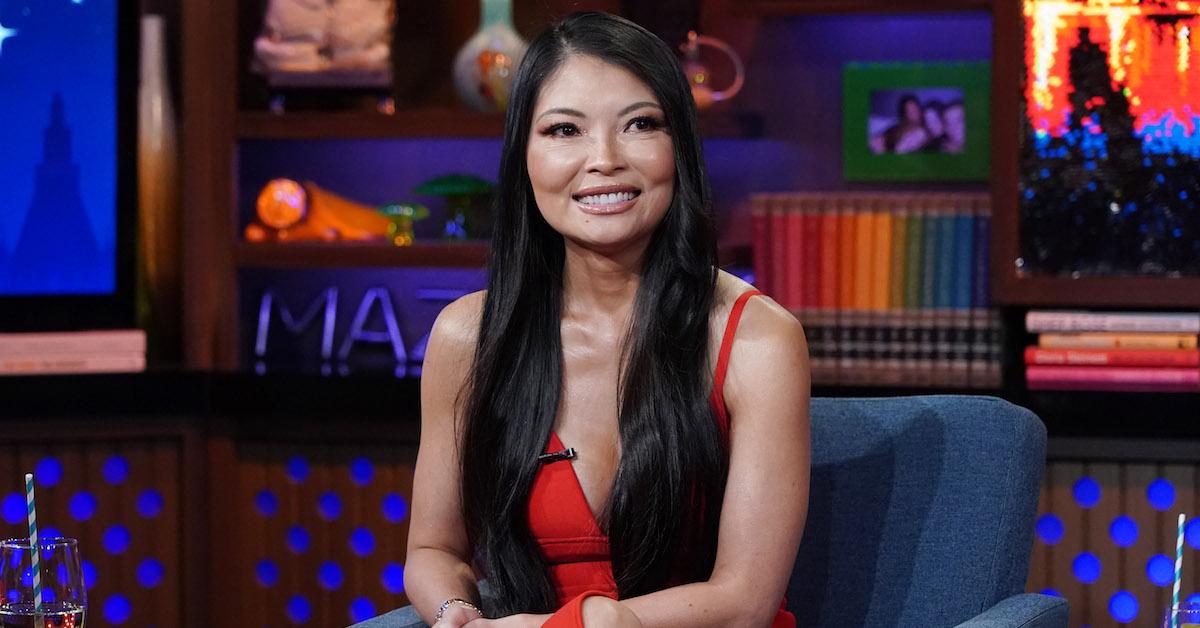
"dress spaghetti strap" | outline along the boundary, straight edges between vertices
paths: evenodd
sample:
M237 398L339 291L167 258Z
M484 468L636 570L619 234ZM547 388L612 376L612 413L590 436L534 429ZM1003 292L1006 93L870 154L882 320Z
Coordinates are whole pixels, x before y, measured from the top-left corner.
M756 289L751 289L739 295L732 308L724 331L715 367L711 400L715 409L721 432L727 435L729 430L729 419L724 399L723 388L735 334L744 308L750 297L764 294Z

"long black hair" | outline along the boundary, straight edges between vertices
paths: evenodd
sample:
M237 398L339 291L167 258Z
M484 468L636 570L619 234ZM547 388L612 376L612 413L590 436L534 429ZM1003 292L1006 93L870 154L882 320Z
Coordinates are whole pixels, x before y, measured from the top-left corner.
M468 535L495 596L492 611L500 615L518 612L550 612L558 604L542 555L528 527L528 496L559 407L563 368L561 333L564 239L544 220L536 206L528 174L526 156L534 106L543 82L571 55L589 55L630 71L651 88L661 105L672 140L676 171L673 201L648 243L630 331L622 349L619 418L621 459L601 525L607 528L615 578L621 598L652 592L680 579L697 582L710 576L715 553L716 529L726 474L726 447L709 402L711 386L707 348L717 275L716 239L696 114L689 86L671 49L647 30L623 18L600 13L575 13L535 38L516 75L507 114L489 266L489 278L475 358L465 394L462 419L462 503Z

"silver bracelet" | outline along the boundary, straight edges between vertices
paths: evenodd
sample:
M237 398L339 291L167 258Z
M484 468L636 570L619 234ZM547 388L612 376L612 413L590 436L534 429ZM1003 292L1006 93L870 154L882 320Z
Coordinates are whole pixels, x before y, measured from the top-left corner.
M451 605L456 604L466 607L474 611L483 617L482 611L472 603L466 600L459 598L449 598L441 603L434 617L435 623L441 620L445 612Z

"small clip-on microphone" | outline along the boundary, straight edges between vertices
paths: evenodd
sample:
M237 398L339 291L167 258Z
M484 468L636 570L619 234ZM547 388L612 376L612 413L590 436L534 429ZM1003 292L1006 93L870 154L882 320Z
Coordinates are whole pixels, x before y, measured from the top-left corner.
M540 463L545 464L555 462L562 460L567 460L574 459L577 454L576 450L573 448L568 448L561 451L542 454L537 458Z

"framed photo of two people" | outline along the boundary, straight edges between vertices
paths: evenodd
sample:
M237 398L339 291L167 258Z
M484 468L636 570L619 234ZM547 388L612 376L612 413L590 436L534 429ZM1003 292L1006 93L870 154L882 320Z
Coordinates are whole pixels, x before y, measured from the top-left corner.
M843 173L847 181L987 180L989 174L990 134L989 128L990 98L990 65L985 62L958 62L954 63L853 63L846 66L843 72Z

